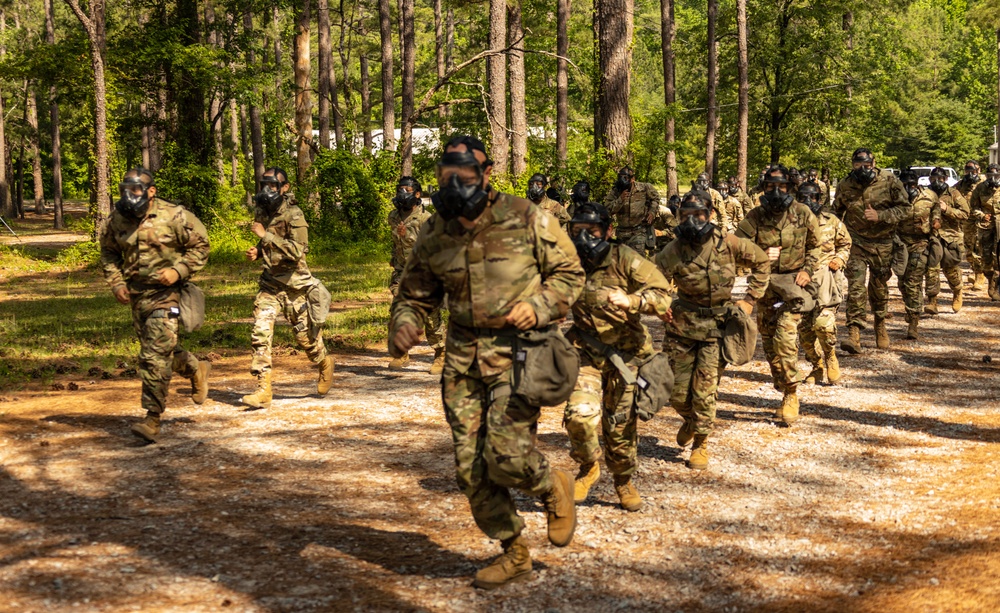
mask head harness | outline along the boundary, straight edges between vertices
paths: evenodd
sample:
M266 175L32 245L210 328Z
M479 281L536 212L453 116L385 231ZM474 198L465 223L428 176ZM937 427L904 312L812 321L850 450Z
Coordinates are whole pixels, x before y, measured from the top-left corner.
M396 194L392 201L395 207L401 211L411 211L419 201L418 194L422 192L422 188L417 180L410 176L402 176L397 183ZM407 187L412 188L407 191Z
M706 192L699 190L693 190L684 196L678 209L678 214L682 219L681 223L675 228L675 235L684 242L693 243L701 242L704 238L710 234L715 226L710 222L711 206L711 196Z
M546 194L546 189L548 182L544 175L537 173L530 177L526 194L527 198L535 202L540 201Z
M569 223L571 237L583 265L588 272L593 270L604 261L611 248L611 244L604 238L611 224L611 216L603 205L592 202L584 202L577 206ZM600 229L600 236L595 236L589 228L582 228L577 231L577 226L582 224L591 225L597 225Z
M440 185L440 190L431 196L431 200L438 214L445 220L451 220L461 216L470 221L477 219L487 207L490 187L487 183L484 189L482 182L485 172L493 163L486 154L485 145L479 140L470 136L460 136L452 139L447 145L438 166L439 170L444 167L470 167L476 171L477 179L473 184L463 184L456 173L452 174L445 184ZM475 149L487 156L485 162L481 164L474 154ZM460 145L465 145L466 151L447 151Z
M119 185L120 198L115 205L117 210L123 215L138 220L143 219L148 211L150 201L149 188L155 186L151 172L142 166L131 169L127 172Z
M590 184L586 181L579 181L573 186L571 196L572 202L576 204L581 204L590 201Z
M871 151L866 148L858 148L852 155L852 163L859 163L863 165L852 170L850 176L863 186L866 186L874 180L876 173L874 166L874 157Z
M274 213L280 206L284 199L284 194L282 194L282 188L288 183L287 178L287 174L283 169L276 167L265 169L265 171L260 181L261 188L256 197L257 205L261 207L270 213Z
M920 189L918 184L919 178L916 172L909 168L900 171L899 180L902 182L911 202L919 195Z
M994 164L990 164L987 168L986 175L989 186L995 189L1000 188L1000 165Z
M818 215L822 208L821 203L820 190L817 184L811 181L807 181L800 186L797 191L796 198L799 202L808 206L813 213Z
M710 182L709 177L707 173L700 173L697 177L693 184L694 189L707 192L710 187Z
M939 167L935 167L930 174L930 189L940 196L948 189L948 185L946 181L947 174L943 168Z
M788 172L783 165L778 164L770 167L766 172L762 180L764 191L761 199L764 210L773 215L783 214L791 205L794 201L794 196L786 191L789 183ZM782 185L786 186L785 190L780 189Z
M630 190L632 186L632 182L635 175L634 171L630 167L626 166L618 171L618 177L615 186L619 192Z
M969 179L974 180L978 178L980 168L978 163L973 160L969 160L966 164L964 168L965 177Z

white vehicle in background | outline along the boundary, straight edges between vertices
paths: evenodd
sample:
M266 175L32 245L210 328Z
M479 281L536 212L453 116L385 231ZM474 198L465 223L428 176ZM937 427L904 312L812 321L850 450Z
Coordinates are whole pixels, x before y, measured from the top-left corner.
M930 182L929 176L934 167L926 166L915 166L909 168L918 174L918 185L929 188ZM945 180L949 187L951 187L958 183L959 179L958 173L952 167L941 167L947 175Z

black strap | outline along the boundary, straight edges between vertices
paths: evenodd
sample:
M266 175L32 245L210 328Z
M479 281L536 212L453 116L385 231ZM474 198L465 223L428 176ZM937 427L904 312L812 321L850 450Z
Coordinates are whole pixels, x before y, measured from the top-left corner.
M634 384L636 381L636 374L625 364L635 356L627 352L621 352L606 344L578 327L574 326L569 333L576 335L581 340L603 354L616 368L620 373L624 381L628 384Z

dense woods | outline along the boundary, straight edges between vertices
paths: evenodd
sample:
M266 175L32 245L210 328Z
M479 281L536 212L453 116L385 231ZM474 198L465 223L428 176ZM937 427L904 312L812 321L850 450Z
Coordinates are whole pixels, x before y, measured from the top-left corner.
M26 207L54 206L56 227L63 225L62 199L90 199L97 224L106 216L121 174L139 163L155 171L162 195L185 203L210 225L245 206L265 163L287 169L298 195L322 228L377 236L394 179L403 172L431 184L438 138L461 130L489 141L499 185L520 190L530 173L545 172L563 189L586 177L603 193L619 163L632 163L639 177L684 192L696 173L751 175L768 162L825 168L841 176L849 163L846 152L862 144L874 149L881 166L941 163L958 167L967 157L985 161L996 121L998 6L961 0L831 1L691 0L479 0L175 0L170 1L20 0L0 2L0 210L14 216Z

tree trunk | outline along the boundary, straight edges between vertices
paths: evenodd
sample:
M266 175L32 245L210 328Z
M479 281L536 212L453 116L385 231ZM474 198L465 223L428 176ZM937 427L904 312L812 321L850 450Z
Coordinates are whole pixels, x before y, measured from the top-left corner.
M371 89L369 65L367 56L361 53L360 60L361 92L362 131L364 146L366 151L371 151L373 147L373 139L371 127L371 114L372 110L371 99Z
M411 175L413 170L413 161L412 138L415 86L415 59L414 0L401 0L401 6L402 10L400 15L402 38L402 84L401 123L402 128L400 142L402 173L405 176Z
M843 14L842 23L842 29L846 35L845 46L848 51L853 50L853 25L854 19L852 11L848 11ZM841 116L845 118L849 117L851 113L851 102L853 95L853 88L850 78L845 78L845 103L842 109Z
M15 213L10 189L11 183L8 177L10 163L10 159L6 135L5 114L3 95L0 90L0 215L9 216ZM4 10L0 7L0 57L6 56L6 49L1 42L5 39L6 27L6 15Z
M382 113L383 148L387 150L395 150L395 121L394 98L393 69L393 53L391 11L390 0L378 0L381 50Z
M501 176L506 175L508 171L509 143L507 128L506 97L506 63L504 55L495 55L487 57L487 85L488 97L487 108L491 139L491 155L494 162L493 174ZM506 38L507 13L505 0L490 0L489 29L489 50L499 50L505 48Z
M748 153L749 95L748 70L748 41L746 0L737 0L737 34L738 56L738 125L737 148L737 179L741 186L747 187Z
M454 66L455 25L454 8L449 8L447 13L445 43L446 50L445 57L445 72L450 71ZM445 123L443 128L444 136L443 141L450 137L451 129L450 119L453 113L449 105L444 110ZM451 85L446 85L446 99L450 99Z
M601 120L601 145L610 151L617 160L625 160L631 135L631 122L629 113L630 79L632 52L634 0L600 0L598 18L600 22L599 43L600 67L600 84L598 103Z
M54 207L54 219L53 228L58 229L64 228L63 213L63 196L60 123L57 89L54 83L49 89L50 117L50 125L52 141L53 179L53 191L52 195ZM54 11L53 0L43 0L45 15L46 43L51 46L55 45L54 22Z
M251 104L248 109L249 117L249 128L254 171L255 185L256 190L264 170L264 152L262 126L260 111L256 105ZM245 11L243 17L243 25L245 34L249 37L253 35L253 23L250 11ZM248 46L247 57L247 63L252 69L256 69L255 56L252 46Z
M31 151L32 165L34 209L36 214L45 214L45 202L39 141L38 118L35 90L26 83L26 104L27 118L29 129L29 143Z
M207 166L211 149L206 137L205 106L205 91L197 74L183 64L175 63L173 67L173 87L175 94L177 113L177 150L197 163ZM180 33L180 42L187 47L194 47L201 44L200 35L200 24L197 0L177 0L176 18ZM92 5L96 2L104 2L104 0L91 0Z
M438 82L442 80L446 74L445 57L444 22L442 4L442 0L434 0L434 4L433 8L434 14L435 54L436 71ZM447 106L442 106L438 110L439 121L443 122L446 118Z
M664 77L664 101L668 111L665 124L666 168L666 179L668 187L668 196L679 194L678 187L676 156L674 108L676 92L675 77L675 57L673 49L673 45L676 35L676 23L674 17L674 0L660 0L661 14L661 46Z
M223 184L225 180L225 172L223 154L222 123L222 117L223 101L218 92L212 92L209 110L209 128L212 140L218 183ZM205 3L205 20L208 31L208 46L217 48L221 47L220 40L215 21L216 18L213 3L209 1Z
M556 143L557 163L559 171L565 171L568 154L568 64L567 59L569 48L568 26L571 7L570 0L557 0L557 55L556 100Z
M715 165L716 130L718 125L716 96L717 84L717 45L715 35L718 5L716 0L707 0L707 41L708 45L707 82L707 104L706 137L705 172L709 174L710 180L714 179Z
M525 60L523 51L512 51L509 56L511 119L511 158L512 175L519 177L525 172L527 164L527 127L525 88ZM508 44L522 47L524 34L522 23L521 8L521 0L511 0L507 6L509 23Z
M331 76L335 75L332 66L332 49L330 37L329 5L328 0L318 0L317 8L318 34L318 120L319 146L324 149L330 149L330 97L331 91L335 94L335 90L331 90Z
M370 139L370 123L371 119L370 106L364 121L363 127L358 125L358 119L353 110L351 84L351 68L349 42L346 34L353 28L353 21L349 22L345 16L345 0L340 0L340 6L339 13L341 18L338 51L341 62L342 78L342 93L344 102L343 111L338 107L336 93L333 97L333 110L335 114L335 132L339 129L341 145L353 152L357 131L364 131L369 135L367 149L371 150ZM367 40L367 32L365 27L364 4L358 4L358 18L357 22L360 26L360 36L361 40ZM354 130L351 137L351 142L344 141L343 126L348 120L354 124ZM359 46L359 56L364 58L364 48ZM363 60L362 70L367 71L367 59ZM336 90L336 84L333 80L330 87Z
M230 120L230 134L231 170L230 185L233 186L237 185L239 181L239 157L240 147L239 110L235 98L231 98L229 106Z
M302 0L296 18L295 55L294 67L295 89L295 114L297 169L297 179L300 184L305 181L312 159L312 118L310 72L310 34L311 0Z

